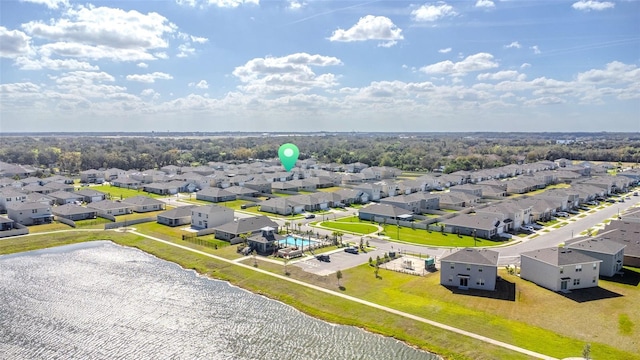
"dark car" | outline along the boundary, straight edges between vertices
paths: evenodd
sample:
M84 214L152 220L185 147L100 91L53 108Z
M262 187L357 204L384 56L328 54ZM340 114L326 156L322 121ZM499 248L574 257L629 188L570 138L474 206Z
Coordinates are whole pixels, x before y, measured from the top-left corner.
M330 256L328 255L318 255L317 254L316 259L323 262L330 262Z
M313 214L307 214L305 217L305 219L311 219L315 218L315 215Z
M345 252L353 254L359 254L359 252L358 248L354 247L348 247L344 249Z

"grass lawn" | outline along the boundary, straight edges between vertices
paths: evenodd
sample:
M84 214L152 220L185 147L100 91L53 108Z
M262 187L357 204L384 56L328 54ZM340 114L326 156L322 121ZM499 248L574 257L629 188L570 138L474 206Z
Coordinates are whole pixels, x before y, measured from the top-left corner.
M438 273L420 277L382 270L379 279L374 278L372 267L364 265L343 271L342 285L346 294L354 296L481 334L535 351L559 358L579 356L586 342L591 344L591 357L598 359L640 359L637 339L639 334L640 312L640 290L638 285L601 281L600 288L620 296L608 297L593 301L575 301L566 296L554 293L501 271L500 276L516 286L515 301L499 300L488 297L465 295L439 285ZM193 269L203 274L231 282L236 285L291 305L309 314L332 322L363 327L367 330L396 338L438 353L449 359L527 359L528 357L482 342L431 327L421 323L267 276L259 273L156 242L128 233L100 231L88 233L69 232L60 234L28 236L0 241L0 254L90 240L110 239L122 245L136 247L163 259L176 262L187 269ZM337 291L336 276L319 276L304 272L294 265L288 265L292 277ZM283 274L283 266L258 260L258 268ZM211 252L217 254L234 246ZM192 246L186 242L175 241L181 245ZM191 246L203 251L210 251L203 247Z
M339 190L343 188L335 186L334 187L320 188L315 189L320 192L334 192Z
M91 219L75 221L77 228L97 228L102 229L104 228L104 224L109 223L111 223L111 221L103 218L98 217L95 219Z
M323 228L327 228L360 234L369 234L374 233L378 231L378 227L367 223L350 222L330 221L325 221L320 224Z
M396 225L383 225L385 235L394 240L424 245L458 247L471 247L480 246L485 247L503 245L507 241L496 241L478 238L474 241L473 236L460 235L430 231L419 229L414 229L403 227L398 228Z
M64 230L69 230L73 228L68 225L55 221L51 222L53 223L45 224L28 226L29 232L30 233L40 233L44 232Z
M146 192L141 189L129 189L108 185L101 185L97 186L91 186L90 189L100 191L110 195L112 200L120 199L122 197L122 199L136 196L143 195L153 198L171 197L168 195L159 195L151 193Z

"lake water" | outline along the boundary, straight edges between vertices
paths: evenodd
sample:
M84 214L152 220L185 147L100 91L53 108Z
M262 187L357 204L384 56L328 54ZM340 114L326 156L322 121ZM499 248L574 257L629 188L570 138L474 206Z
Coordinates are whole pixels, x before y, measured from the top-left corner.
M310 317L286 305L232 286L227 283L206 278L140 251L122 247L106 241L73 245L0 257L0 359L289 359L438 359L435 355L417 350L393 339L372 334L353 327L333 325Z

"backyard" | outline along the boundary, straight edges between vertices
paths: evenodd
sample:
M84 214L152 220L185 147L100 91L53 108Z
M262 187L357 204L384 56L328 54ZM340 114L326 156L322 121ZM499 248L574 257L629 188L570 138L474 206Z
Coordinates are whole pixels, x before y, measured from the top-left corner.
M378 235L386 236L390 239L416 244L434 246L467 247L484 246L482 247L501 245L507 243L504 241L496 241L478 238L475 239L471 236L459 235L437 231L429 231L421 229L416 229L388 224L381 224L383 231ZM360 220L357 216L353 216L330 221L324 221L320 223L321 227L339 230L362 235L370 234L378 231L378 225L369 221Z
M114 186L107 185L90 186L88 189L99 191L108 194L112 200L123 199L142 195L154 198L170 197L172 195L159 195L151 193L146 192L141 189L132 189L122 188Z

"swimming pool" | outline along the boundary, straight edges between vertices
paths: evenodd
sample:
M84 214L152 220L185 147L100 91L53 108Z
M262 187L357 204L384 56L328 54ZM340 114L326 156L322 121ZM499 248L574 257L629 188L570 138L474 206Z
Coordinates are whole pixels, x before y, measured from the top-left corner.
M320 242L313 240L297 238L292 236L287 236L286 238L279 241L279 244L283 246L292 246L307 247L312 246L310 247L315 247L320 244Z

